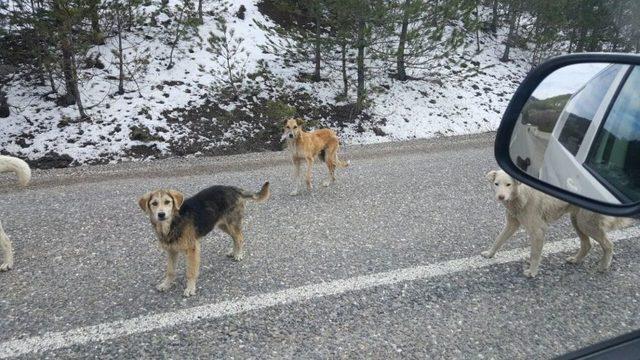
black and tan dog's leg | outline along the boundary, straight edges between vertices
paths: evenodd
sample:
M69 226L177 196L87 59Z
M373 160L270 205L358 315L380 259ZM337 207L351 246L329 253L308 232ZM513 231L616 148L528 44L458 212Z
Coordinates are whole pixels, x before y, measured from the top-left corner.
M10 240L3 230L1 222L0 223L0 249L3 253L3 261L0 265L0 271L7 271L13 268L13 250L12 245Z
M160 291L166 291L172 287L176 278L176 271L175 271L178 254L178 252L173 250L167 250L167 257L168 257L166 273L163 281L156 287Z
M192 296L196 294L196 284L199 273L200 261L200 243L196 242L194 247L187 249L186 253L187 271L186 275L187 279L187 284L186 288L184 292L184 296L187 297Z
M300 193L301 177L301 160L296 158L293 161L294 170L293 175L293 188L291 192L290 193L291 196L295 196L299 194Z
M219 228L232 237L233 241L233 247L227 254L227 256L232 258L237 261L241 261L244 257L244 237L242 232L241 225L237 223L233 223L224 225Z

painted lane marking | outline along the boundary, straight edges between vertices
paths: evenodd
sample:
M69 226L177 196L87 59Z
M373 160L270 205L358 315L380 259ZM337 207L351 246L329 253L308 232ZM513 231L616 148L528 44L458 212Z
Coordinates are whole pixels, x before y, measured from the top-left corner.
M313 299L410 281L423 280L516 261L528 256L528 248L519 248L498 253L494 259L485 259L479 255L432 264L401 269L314 284L246 297L242 299L210 304L163 313L139 316L134 318L81 327L66 331L48 332L42 335L21 339L11 340L0 343L0 359L27 354L54 350L72 346L105 341L174 326L192 323L282 305L308 301ZM576 237L551 243L545 245L544 256L576 249L579 241ZM612 241L624 240L640 236L640 226L612 232L608 235Z

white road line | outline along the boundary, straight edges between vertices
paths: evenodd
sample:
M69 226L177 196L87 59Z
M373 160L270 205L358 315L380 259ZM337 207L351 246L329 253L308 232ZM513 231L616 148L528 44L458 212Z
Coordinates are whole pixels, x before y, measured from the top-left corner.
M494 259L486 259L480 256L475 256L422 266L408 268L315 284L247 297L243 299L210 304L169 312L141 316L129 319L76 328L68 331L50 332L29 338L12 340L0 343L0 358L12 357L37 352L47 351L95 342L99 342L174 326L227 316L275 306L307 301L312 299L409 281L422 280L511 262L521 259L529 253L525 247L498 253ZM546 244L545 255L568 251L577 248L578 239L572 238ZM613 232L609 236L612 241L622 240L640 236L640 226Z

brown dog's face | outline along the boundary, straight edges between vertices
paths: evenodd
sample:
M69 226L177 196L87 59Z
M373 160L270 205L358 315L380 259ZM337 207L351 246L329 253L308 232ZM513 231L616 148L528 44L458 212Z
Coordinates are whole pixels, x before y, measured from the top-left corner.
M283 134L280 141L284 140L297 138L302 130L303 119L298 119L292 118L285 120Z
M155 190L144 195L137 201L141 209L150 216L151 221L154 223L159 223L165 221L171 222L174 215L180 208L184 199L184 195L176 190Z

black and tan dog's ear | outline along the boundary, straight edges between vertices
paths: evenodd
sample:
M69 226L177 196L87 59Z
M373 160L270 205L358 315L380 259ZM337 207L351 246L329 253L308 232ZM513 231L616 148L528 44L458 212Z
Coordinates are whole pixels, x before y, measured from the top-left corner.
M184 199L184 195L180 192L175 190L168 190L169 195L173 198L175 208L178 209L180 208L183 203Z
M149 201L152 195L152 192L148 192L138 199L138 204L139 206L145 213L149 211L149 206L148 208Z
M486 174L486 178L489 182L493 182L495 180L497 173L497 171L493 170L491 171L490 171Z
M304 124L304 120L299 118L295 120L297 121L296 122L298 126L300 126Z

